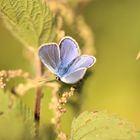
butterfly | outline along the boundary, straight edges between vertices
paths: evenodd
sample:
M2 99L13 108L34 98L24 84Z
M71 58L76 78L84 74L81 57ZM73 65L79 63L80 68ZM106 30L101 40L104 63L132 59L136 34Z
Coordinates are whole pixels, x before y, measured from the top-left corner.
M96 58L94 56L86 55L80 55L80 50L78 45L76 41L72 38L68 36L64 37L64 39L63 37L58 46L56 43L50 43L41 45L38 52L40 58L43 64L53 73L63 82L69 84L74 84L76 83L83 78L85 74L87 69L92 66L96 62Z

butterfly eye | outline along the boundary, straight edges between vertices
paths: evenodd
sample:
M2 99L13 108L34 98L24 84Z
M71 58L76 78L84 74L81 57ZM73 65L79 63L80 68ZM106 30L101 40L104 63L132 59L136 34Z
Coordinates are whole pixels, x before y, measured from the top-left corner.
M56 80L61 81L60 77L56 76Z

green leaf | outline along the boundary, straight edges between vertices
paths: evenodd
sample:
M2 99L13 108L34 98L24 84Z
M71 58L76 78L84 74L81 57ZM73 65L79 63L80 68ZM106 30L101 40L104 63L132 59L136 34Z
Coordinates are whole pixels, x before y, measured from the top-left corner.
M102 111L103 112L98 112L94 113L86 112L82 113L80 116L73 120L72 125L71 135L70 140L133 140L140 140L140 132L136 131L136 130L133 125L129 123L126 121L120 119L115 116L111 115L106 112Z
M19 39L28 47L39 47L42 43L51 42L54 36L54 19L51 12L45 2L43 4L42 0L0 0L0 13L7 28Z
M3 109L3 114L0 115L0 139L2 139L9 140L7 139L13 140L17 139L22 140L30 139L30 140L34 138L35 134L35 126L34 121L33 114L30 110L29 108L28 108L18 99L15 100L12 106L8 107L9 106L10 98L8 98L8 94L10 93L3 93L2 89L1 91L0 89L0 100L1 98L0 106L4 106L0 109Z

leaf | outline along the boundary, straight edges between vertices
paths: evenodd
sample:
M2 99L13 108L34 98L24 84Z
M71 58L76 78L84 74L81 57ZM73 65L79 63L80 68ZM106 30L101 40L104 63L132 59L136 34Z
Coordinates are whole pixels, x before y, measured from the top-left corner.
M44 3L40 0L0 0L0 13L7 28L19 39L28 47L39 47L42 43L51 42L54 36L54 19L51 12L45 2Z
M29 108L28 108L18 99L17 98L11 107L7 107L9 103L8 101L10 101L7 95L9 94L7 93L3 93L1 89L0 92L0 100L1 98L0 106L5 106L5 107L1 109L3 109L3 113L4 114L0 115L0 139L2 139L9 140L7 139L13 140L17 139L22 140L30 139L30 140L34 138L35 134L35 126L33 117L33 113L31 112Z
M93 113L87 112L82 113L80 116L73 120L72 125L71 135L70 140L133 140L140 140L140 132L136 131L136 130L133 125L125 121L120 119L115 116L111 115L104 111L100 111L102 112Z

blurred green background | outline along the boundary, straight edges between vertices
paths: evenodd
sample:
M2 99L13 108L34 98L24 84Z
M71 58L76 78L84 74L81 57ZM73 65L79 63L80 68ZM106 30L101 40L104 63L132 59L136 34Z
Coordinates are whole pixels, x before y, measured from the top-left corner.
M94 34L96 51L97 63L93 68L93 72L89 77L85 79L84 84L80 93L79 99L75 99L77 103L73 103L74 107L79 106L77 113L74 112L72 106L68 104L68 112L63 115L62 122L62 128L65 132L69 133L71 124L71 121L75 115L77 115L85 110L92 111L106 110L111 113L116 114L122 118L134 123L139 130L140 128L140 64L140 60L136 60L136 57L140 48L140 0L94 0L84 9L83 14L87 23L91 28ZM24 56L22 44L11 35L9 31L6 30L0 20L0 69L15 69L22 68L23 70L32 72L32 68L31 65ZM42 125L47 126L49 125L52 112L48 109L48 105L50 100L51 95L50 90L45 91L44 97L42 101L42 109L41 113L42 119ZM33 91L29 91L23 98L24 102L33 109L35 96Z

